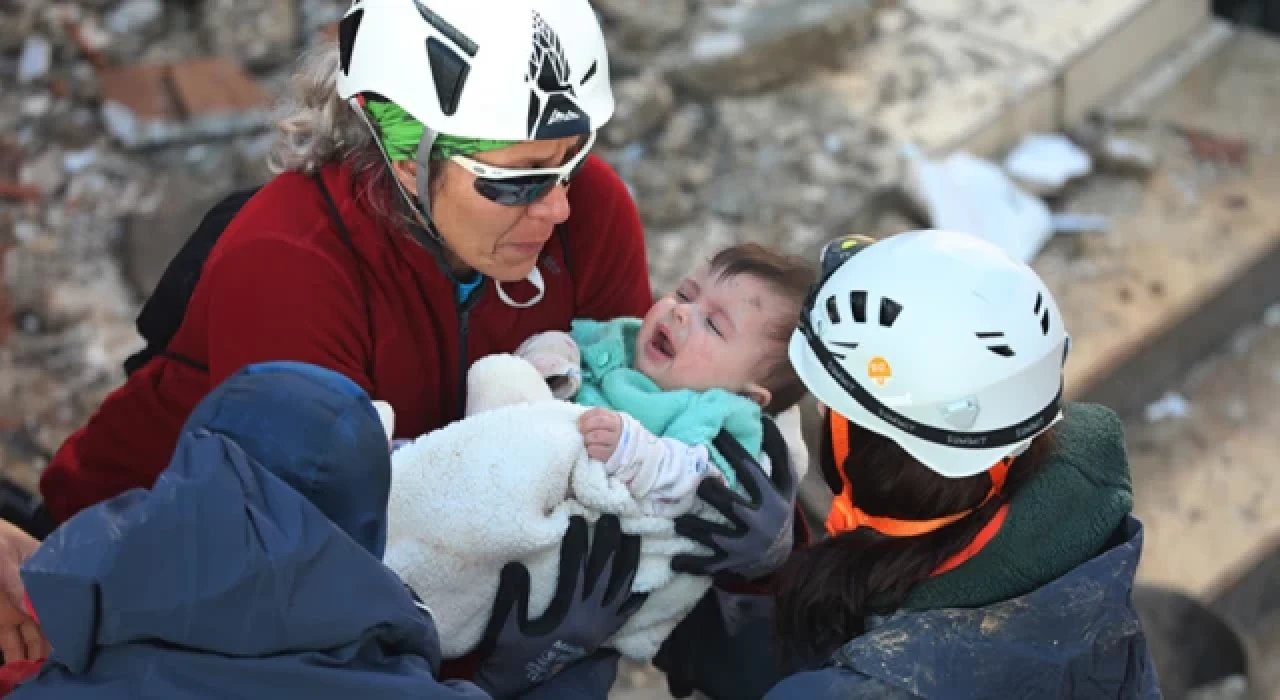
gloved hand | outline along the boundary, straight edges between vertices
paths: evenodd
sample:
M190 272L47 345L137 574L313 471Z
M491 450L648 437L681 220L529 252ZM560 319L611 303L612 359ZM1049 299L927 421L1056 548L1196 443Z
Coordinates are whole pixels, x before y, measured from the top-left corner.
M492 616L478 650L485 658L475 678L476 684L497 699L515 696L550 678L566 666L595 652L603 642L616 633L648 595L631 593L640 558L640 537L622 534L617 516L606 515L597 520L593 540L588 544L588 526L583 516L572 517L561 548L561 563L556 592L547 610L537 620L529 620L530 577L526 566L513 562L503 568Z
M530 362L547 382L555 398L565 400L574 397L581 385L581 360L580 351L576 343L569 334L558 331L549 331L532 335L518 347L514 354Z
M775 571L788 557L792 548L795 507L798 483L785 442L773 421L767 417L764 421L764 449L772 464L772 479L738 442L723 432L712 443L733 468L748 497L744 497L716 479L703 480L697 489L698 496L726 519L728 524L708 521L694 515L681 516L675 520L675 532L713 550L711 555L685 554L673 557L671 566L674 571L699 575L726 575L749 581L759 579Z

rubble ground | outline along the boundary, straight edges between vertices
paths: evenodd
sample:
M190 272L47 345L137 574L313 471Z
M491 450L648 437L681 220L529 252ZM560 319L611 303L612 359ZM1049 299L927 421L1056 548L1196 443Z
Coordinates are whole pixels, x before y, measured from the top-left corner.
M1146 536L1138 580L1185 592L1207 602L1217 584L1252 557L1260 544L1280 537L1280 477L1274 465L1280 449L1280 308L1278 304L1257 322L1239 331L1223 352L1203 362L1148 413L1128 422L1126 428L1135 488L1135 513L1145 522ZM1273 630L1258 668L1256 682L1280 693L1280 638Z

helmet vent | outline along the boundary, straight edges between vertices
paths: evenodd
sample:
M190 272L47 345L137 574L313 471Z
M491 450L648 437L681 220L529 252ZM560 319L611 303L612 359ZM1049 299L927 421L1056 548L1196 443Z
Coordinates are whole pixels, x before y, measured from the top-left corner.
M888 328L892 326L903 309L901 305L894 301L886 297L881 300L879 315L879 324L883 327Z
M469 56L474 58L478 52L478 45L456 28L426 6L419 0L413 0L417 10L424 20Z
M1006 344L1000 344L998 345L990 345L986 348L998 356L1007 358L1015 356L1015 354L1012 348ZM980 332L975 334L979 339L992 340L1003 338L1004 332Z
M461 94L469 73L470 66L456 51L434 37L429 37L426 42L429 62L435 88L442 112L446 115L451 116L456 113Z
M1040 315L1040 326L1044 335L1048 334L1050 327L1049 309L1044 308L1043 300L1043 293L1038 293L1037 295L1033 314Z
M859 343L853 342L830 341L830 345L838 346L850 350L855 350L859 347ZM845 361L846 357L843 353L838 353L829 350L833 357Z
M829 320L834 324L839 324L841 320L835 296L829 296L825 302L825 306Z
M342 20L339 25L339 45L340 67L344 74L350 75L350 65L354 42L365 11L362 7L356 10Z
M866 313L867 291L852 291L850 294L850 303L854 321L861 324L865 324L867 320Z
M584 86L586 82L596 75L599 65L598 60L593 62L584 75L579 84L580 86Z
M541 102L536 92L530 91L530 100L527 112L527 127L531 133L536 132L536 125L538 117L541 112Z

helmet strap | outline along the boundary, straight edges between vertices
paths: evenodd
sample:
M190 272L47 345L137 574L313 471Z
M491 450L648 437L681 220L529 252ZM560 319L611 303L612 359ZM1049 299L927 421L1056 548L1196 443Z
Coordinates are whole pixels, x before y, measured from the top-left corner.
M833 535L863 527L871 529L887 537L899 538L925 535L957 522L988 503L1002 491L1013 458L1005 458L993 466L987 473L991 481L989 490L982 502L961 512L937 518L918 520L912 520L866 514L857 504L851 484L846 472L846 464L850 454L849 433L849 422L845 417L828 408L826 420L835 468L839 475L842 488L834 497L826 525L829 534Z
M388 167L393 169L391 179L406 204L413 213L425 235L415 227L414 236L421 243L426 243L428 239L439 245L443 242L430 217L429 180L429 159L430 149L436 137L437 133L424 126L424 134L416 154L417 170L415 185L418 201L404 187L394 172L394 162L389 155L376 127L370 120L363 107L365 100L364 95L357 95L347 100L367 128L384 159ZM426 147L424 157L423 143Z
M399 178L391 175L396 187L419 220L420 226L414 228L413 235L429 250L435 247L443 248L445 243L431 216L430 179L432 165L430 155L440 133L424 125L424 131L415 154L416 169L415 184L415 197L410 195L400 182ZM503 303L514 308L527 308L536 304L543 298L545 291L545 281L536 264L525 279L536 289L535 296L524 302L516 302L506 293L500 282L494 279L494 285ZM349 102L366 125L389 167L394 166L379 136L377 128L371 123L362 106L363 96L355 96Z
M438 133L428 127L424 127L424 132L417 149L415 162L417 166L416 175L416 181L417 209L421 214L432 234L439 238L431 223L430 183L431 165L430 154Z

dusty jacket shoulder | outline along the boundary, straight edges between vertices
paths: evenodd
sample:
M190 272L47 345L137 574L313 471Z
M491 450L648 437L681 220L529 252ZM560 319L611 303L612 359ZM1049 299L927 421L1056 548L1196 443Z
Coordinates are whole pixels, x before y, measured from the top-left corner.
M873 698L1071 697L1076 698L1160 698L1142 626L1129 600L1142 543L1142 528L1134 518L1127 518L1115 535L1114 545L1057 580L1025 596L979 608L906 611L869 621L870 630L842 647L824 668L791 676L770 690L766 700Z

